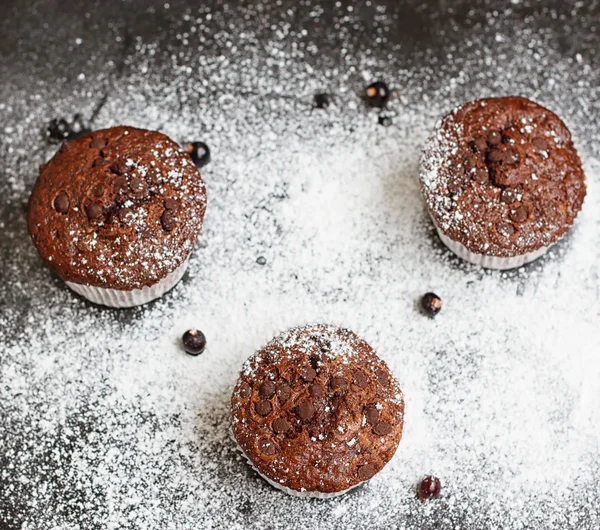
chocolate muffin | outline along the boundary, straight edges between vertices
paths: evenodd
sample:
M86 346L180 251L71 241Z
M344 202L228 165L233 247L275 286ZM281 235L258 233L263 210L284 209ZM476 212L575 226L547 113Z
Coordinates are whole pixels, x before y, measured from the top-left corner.
M373 477L394 455L402 435L404 403L400 388L385 364L366 342L348 330L326 325L311 325L292 329L275 338L246 362L233 392L231 406L233 436L252 465L268 482L290 494L325 498L341 494Z
M444 117L425 147L421 165L421 181L427 207L442 240L449 248L462 258L485 267L503 269L518 267L539 257L568 232L582 206L586 191L584 171L567 127L554 113L523 97L488 98L465 104Z
M187 261L201 228L206 207L206 190L200 175L190 158L176 143L161 133L121 126L90 133L64 143L52 159L42 166L30 198L27 217L29 233L42 258L72 289L96 303L118 307L138 305L156 298L174 286L185 272Z

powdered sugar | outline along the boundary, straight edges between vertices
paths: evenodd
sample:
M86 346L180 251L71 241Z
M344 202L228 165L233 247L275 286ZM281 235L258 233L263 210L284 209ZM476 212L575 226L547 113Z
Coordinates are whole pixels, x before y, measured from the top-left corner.
M49 44L57 58L51 73L29 54L4 69L0 114L3 122L0 236L0 409L2 413L0 517L8 528L236 528L321 528L597 528L600 524L598 497L600 300L600 220L597 127L598 74L593 12L564 2L557 13L521 2L502 14L486 8L457 16L455 3L443 9L406 4L393 9L374 4L367 12L314 3L300 21L268 1L241 8L205 5L187 10L174 2L131 15L125 65L110 71L107 58L117 65L126 33L118 24L112 30L120 42L89 26L75 58L51 31L29 31L23 38ZM206 140L214 160L203 172L210 198L204 231L182 284L149 307L119 311L97 308L78 299L41 264L25 233L24 208L38 165L52 155L53 148L42 149L39 131L50 118L95 109L101 94L107 95L94 124L97 128L121 123L162 130L179 141ZM351 328L371 344L399 380L406 400L404 437L394 460L366 486L347 496L325 502L289 498L265 484L238 454L229 436L229 394L245 359L275 334L294 325L320 321ZM588 198L571 236L539 262L510 273L486 272L458 261L439 242L419 196L418 155L437 118L464 100L519 92L555 109L575 134L588 177ZM398 92L390 103L391 128L378 127L375 113L365 111L355 92L381 76ZM184 355L177 340L190 327L200 327L208 339L207 351L197 359ZM421 505L412 488L425 473L442 479L441 498ZM421 317L414 307L419 296L432 289L444 299L444 308L434 321ZM326 111L310 110L314 92L332 90L334 104ZM83 27L56 13L73 38L84 35ZM84 64L63 66L64 55ZM73 84L56 86L59 75ZM571 44L559 49L559 34Z

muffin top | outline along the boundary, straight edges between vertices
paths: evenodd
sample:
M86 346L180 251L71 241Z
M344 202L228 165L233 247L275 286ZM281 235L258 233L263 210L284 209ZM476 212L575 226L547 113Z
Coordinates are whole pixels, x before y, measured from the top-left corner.
M275 338L246 362L232 394L232 411L233 433L240 447L259 472L280 485L298 491L332 493L345 490L374 476L392 457L401 439L403 422L404 401L400 388L385 364L366 342L348 330L326 325L311 325L292 329Z
M41 168L30 198L27 217L29 232L43 260L64 280L93 286L123 290L131 290L155 284L181 265L187 258L201 229L206 206L206 190L199 172L188 155L173 141L162 133L121 126L90 133L64 143L52 159Z
M484 99L464 104L443 118L425 147L421 164L421 183L429 211L436 224L450 238L461 243L471 252L492 256L509 257L523 254L553 244L568 231L581 208L586 192L584 173L569 131L565 125L554 113L521 96Z

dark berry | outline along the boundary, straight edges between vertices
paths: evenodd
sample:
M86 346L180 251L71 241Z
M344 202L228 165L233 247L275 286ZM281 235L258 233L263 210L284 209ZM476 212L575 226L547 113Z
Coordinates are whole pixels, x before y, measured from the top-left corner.
M429 499L435 498L439 496L441 489L441 484L439 479L435 477L431 476L427 476L418 484L417 489L417 496L420 501L423 502Z
M70 132L69 139L72 139L87 133L91 131L85 122L81 114L76 114L70 124Z
M383 108L389 100L390 93L388 87L383 81L378 81L371 84L366 88L365 93L365 97L368 104L373 107L379 108Z
M326 93L317 93L314 97L314 104L315 108L320 109L325 109L329 107L331 100L330 95Z
M70 123L63 118L58 118L51 120L47 128L47 136L51 141L58 142L75 138L91 131L89 129L85 124L81 114L76 114Z
M208 145L203 142L190 142L186 144L184 148L186 152L192 159L196 167L200 168L206 165L210 162L211 157L210 152Z
M68 122L63 118L58 118L50 121L50 122L47 128L47 135L50 140L55 141L61 141L65 140L69 138L71 134L71 128Z
M265 263L267 262L265 257L261 256L260 256L256 259L256 263L262 266L263 265L267 264Z
M442 302L440 298L435 294L430 292L424 295L421 300L421 307L425 315L432 317L436 316L440 311L442 307Z
M205 336L201 331L194 329L190 329L183 334L182 340L185 351L189 354L195 356L200 355L204 350L206 346L206 340Z
M381 116L381 114L378 118L378 122L380 126L381 125L385 127L388 127L392 125L392 121L390 117L386 116Z

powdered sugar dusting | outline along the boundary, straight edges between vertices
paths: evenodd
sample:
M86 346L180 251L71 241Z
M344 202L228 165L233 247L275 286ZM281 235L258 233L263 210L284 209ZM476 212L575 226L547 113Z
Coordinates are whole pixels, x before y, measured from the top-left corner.
M3 20L0 97L2 176L0 180L0 413L4 421L0 433L0 519L6 528L309 528L406 528L597 528L600 524L598 497L600 298L600 168L597 135L599 89L596 6L564 2L551 9L523 0L500 12L486 2L476 9L454 2L438 6L410 2L354 7L314 2L309 7L265 1L239 7L214 1L188 9L175 0L106 23L106 7L71 5L69 16L42 2L27 16L27 1ZM81 111L90 117L97 107L95 128L123 123L161 130L178 141L203 140L211 146L213 162L203 171L210 199L203 232L185 278L172 292L147 307L118 311L95 307L77 298L41 264L27 236L23 211L38 167L54 150L41 144L40 130L49 119ZM395 458L369 484L348 495L325 502L294 499L269 487L239 456L229 435L229 396L237 375L248 356L281 330L308 322L328 322L353 330L376 349L399 381L406 398L404 436ZM574 133L590 184L586 204L569 238L537 263L511 273L489 272L461 263L440 244L425 211L418 182L418 159L437 118L462 101L517 92L556 110ZM388 112L394 125L380 128L375 112L367 111L357 95L366 82L384 78L394 93ZM201 328L208 338L207 352L195 359L183 354L177 339L189 328ZM422 504L415 499L414 485L425 474L437 475L443 484L440 499ZM434 321L423 317L414 308L419 295L431 290L442 296L444 308ZM313 93L326 90L335 94L327 111L311 110ZM10 27L24 44L6 47ZM44 19L62 30L41 29Z

